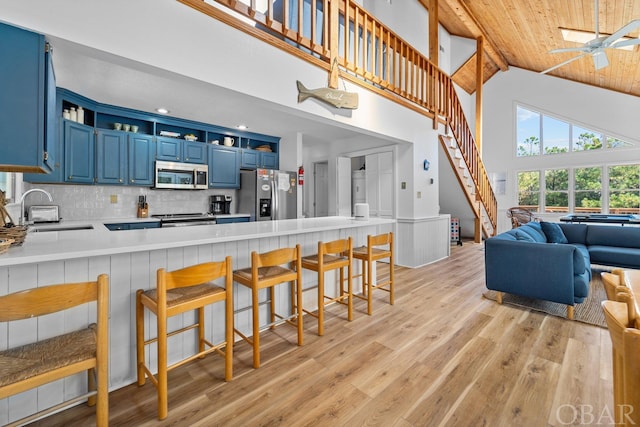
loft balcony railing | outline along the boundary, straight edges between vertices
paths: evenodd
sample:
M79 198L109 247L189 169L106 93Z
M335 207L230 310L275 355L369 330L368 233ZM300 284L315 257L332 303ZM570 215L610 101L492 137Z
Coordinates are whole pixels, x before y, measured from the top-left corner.
M419 52L352 0L177 0L210 16L266 41L327 70L330 74L330 87L337 87L338 77L362 86L447 126L455 139L472 178L477 188L476 196L495 231L497 222L497 203L473 136L465 117L450 77Z

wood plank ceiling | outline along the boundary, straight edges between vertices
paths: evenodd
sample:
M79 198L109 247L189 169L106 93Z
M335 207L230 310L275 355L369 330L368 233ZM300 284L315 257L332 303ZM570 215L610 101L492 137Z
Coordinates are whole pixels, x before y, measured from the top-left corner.
M543 71L580 53L548 53L553 49L581 46L581 44L563 40L560 27L593 32L595 28L595 13L594 0L438 0L440 22L452 35L475 39L482 34L485 39L485 58L484 71L485 81L501 70L506 70L505 64L536 72ZM592 58L588 55L550 72L549 75L640 97L640 46L635 46L632 51L616 49L605 49L610 65L596 72ZM632 20L640 18L640 0L599 0L599 32L611 34ZM469 93L475 91L475 58L473 57L452 74L452 79ZM629 35L637 38L640 33L637 29ZM423 5L428 6L428 0L420 0Z

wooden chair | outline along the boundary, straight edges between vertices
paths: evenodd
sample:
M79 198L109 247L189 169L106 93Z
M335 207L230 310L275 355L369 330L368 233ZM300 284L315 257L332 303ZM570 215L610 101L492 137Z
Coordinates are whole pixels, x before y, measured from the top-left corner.
M227 256L223 262L208 262L169 272L162 268L157 270L157 288L145 291L139 289L136 293L136 324L137 370L138 385L144 386L147 376L157 388L158 402L158 419L164 419L168 414L168 372L188 362L212 352L220 353L225 358L225 381L231 381L233 373L232 367L233 347L233 300L232 267L231 256ZM168 366L167 353L167 337L198 328L197 345L198 343L198 353ZM204 307L223 300L225 304L225 340L215 345L205 338L205 329ZM171 332L167 332L167 318L192 310L198 310L198 322ZM144 307L157 316L157 337L145 340L144 323ZM156 379L145 362L145 346L157 341L157 359L158 371ZM220 278L225 278L225 288L214 285L212 281Z
M361 260L362 273L355 277L362 277L363 295L353 295L359 298L367 300L367 311L368 315L372 315L372 290L379 289L389 292L390 305L394 305L394 263L393 232L373 236L368 234L367 241L367 246L354 248L353 253L354 258ZM375 284L372 283L372 267L374 261L389 259L389 279L385 281L379 281Z
M303 345L302 279L301 266L301 250L299 244L294 248L283 248L260 254L255 251L251 252L251 267L237 270L233 274L234 281L251 289L252 297L252 338L248 337L238 330L234 330L238 335L253 347L253 368L260 368L260 334L258 293L260 289L269 288L270 310L270 322L268 326L275 327L277 318L297 327L298 345ZM291 289L291 300L292 314L288 316L283 316L276 313L274 289L276 285L290 281ZM283 267L286 263L288 267Z
M318 297L318 306L317 313L306 310L303 311L318 319L318 336L324 335L324 306L334 302L345 304L345 299L346 301L349 322L353 319L352 265L353 261L353 254L352 238L342 239L324 243L318 241L318 253L308 256L302 258L302 267L314 271L318 272L318 285L317 289ZM324 281L324 272L339 269L339 294L336 296L329 296L325 295ZM344 270L345 266L347 269L347 291L344 290L344 283L345 279Z
M617 295L621 302L609 300L603 301L602 305L612 343L614 410L615 425L627 426L638 425L640 421L640 357L640 332L637 328L639 322L635 308L635 303L631 294L622 292Z
M50 314L95 301L97 306L96 315L97 321L87 328L18 347L8 349L0 352L0 399L85 371L88 375L88 393L66 401L52 407L17 421L13 425L19 425L35 420L71 405L87 399L90 407L96 405L96 426L108 426L108 306L109 282L107 274L97 276L97 281L54 285L31 289L0 297L0 322L10 322Z

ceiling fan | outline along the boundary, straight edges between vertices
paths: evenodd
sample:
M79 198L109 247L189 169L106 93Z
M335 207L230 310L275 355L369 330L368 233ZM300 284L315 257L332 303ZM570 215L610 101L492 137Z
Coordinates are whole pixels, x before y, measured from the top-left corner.
M592 55L595 69L598 70L610 65L605 50L609 48L618 48L631 47L635 45L640 45L640 38L623 38L624 36L640 27L640 19L633 20L626 24L611 35L600 36L598 19L599 15L598 6L598 0L594 0L595 6L595 38L578 47L554 49L548 53L574 52L581 52L581 54L560 63L541 72L541 74L545 74L555 69L588 55Z

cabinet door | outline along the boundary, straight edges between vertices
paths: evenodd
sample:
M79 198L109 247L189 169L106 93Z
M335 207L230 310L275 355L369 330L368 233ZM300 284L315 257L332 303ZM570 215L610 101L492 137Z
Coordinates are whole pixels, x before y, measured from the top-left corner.
M127 159L127 136L124 132L99 130L97 134L97 142L96 175L98 183L117 185L123 185L127 182L126 177L127 167L126 169Z
M240 188L240 160L242 151L234 148L226 148L211 146L209 148L209 188Z
M160 228L160 222L158 221L156 221L151 222L140 222L128 223L130 231L131 230L138 229L159 228Z
M202 164L207 164L207 145L201 142L183 141L183 152L184 162Z
M182 140L178 139L171 138L157 137L157 150L156 157L158 160L173 161L182 161Z
M95 157L93 128L79 123L68 121L64 121L64 145L65 159L64 166L66 182L83 183L94 183L94 165Z
M241 156L241 167L248 169L256 169L259 164L259 152L255 150L249 149L243 149Z
M0 55L2 62L0 69L0 163L13 166L14 170L24 172L50 172L51 168L48 163L45 142L46 135L47 89L47 69L48 59L45 52L45 39L42 35L0 23ZM54 80L51 84L56 85Z
M154 157L155 149L152 135L136 135L130 134L128 140L128 168L129 184L134 185L143 185L148 186L153 185L154 177Z
M278 154L270 152L260 152L260 167L268 169L278 169Z

